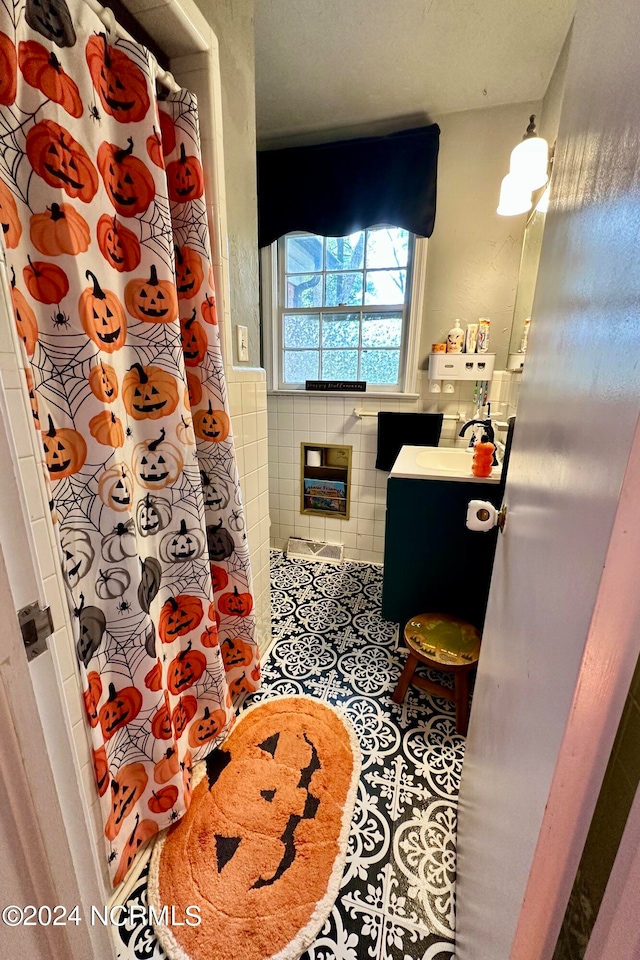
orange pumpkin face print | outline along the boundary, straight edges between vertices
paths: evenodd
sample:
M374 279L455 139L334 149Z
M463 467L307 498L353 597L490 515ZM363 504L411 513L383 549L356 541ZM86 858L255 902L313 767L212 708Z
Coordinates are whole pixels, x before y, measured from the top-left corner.
M197 313L194 308L189 318L181 318L180 322L181 326L181 339L185 365L192 367L196 367L201 365L206 355L208 346L208 339L205 330L199 322L195 319Z
M202 602L199 598L189 595L178 595L167 600L163 606L160 615L158 629L159 636L163 643L171 643L176 639L189 633L197 628L204 615Z
M132 506L134 493L134 483L132 475L127 465L122 463L111 466L98 476L98 493L102 502L116 512L128 512Z
M162 140L161 136L156 130L154 125L152 136L151 134L147 139L146 144L148 156L156 165L162 169L164 169L164 161L162 149Z
M174 747L168 747L164 756L155 766L154 771L154 779L157 783L162 784L168 781L178 774L179 770L179 757Z
M229 432L230 425L229 418L225 411L220 409L213 409L210 400L207 410L200 410L195 412L194 417L194 428L196 436L200 439L206 442L221 442L227 439Z
M166 168L169 197L173 203L184 203L198 199L204 194L204 181L202 167L197 157L186 155L184 143L180 143L179 159L172 161Z
M178 312L177 295L175 285L170 281L165 280L159 281L156 266L152 264L148 280L137 278L128 282L125 291L125 305L130 315L139 321L157 323L167 323L175 320Z
M119 833L124 821L133 811L135 804L144 792L148 781L148 777L143 763L135 762L122 767L111 780L111 811L105 827L105 836L112 842Z
M97 160L98 169L102 178L107 195L117 213L126 218L135 217L145 212L155 196L155 184L153 178L144 163L133 155L134 144L132 138L128 137L128 147L124 148L104 141L98 149Z
M171 374L156 366L150 365L146 367L136 363L125 375L123 382L123 401L128 414L135 420L156 419L169 415L176 409L178 402L178 391L175 379Z
M144 119L150 105L146 78L140 69L122 50L108 44L106 34L91 36L87 43L85 53L93 85L106 112L117 120L123 123L139 122Z
M100 444L116 449L124 446L125 438L124 429L121 422L112 411L102 411L89 420L89 431L92 437Z
M202 317L205 322L213 325L217 325L217 311L215 294L207 294L204 302L202 303L200 308Z
M195 697L190 695L182 696L172 713L172 724L176 741L179 740L197 711L197 701Z
M108 699L99 712L99 720L105 742L109 740L123 727L135 720L142 706L142 696L139 690L133 686L128 686L116 691L115 685L110 682L108 690Z
M94 396L103 403L111 403L117 399L119 392L118 381L116 372L114 368L108 364L100 362L97 366L93 367L89 375L89 382L90 388Z
M71 135L67 130L52 120L44 120L30 128L26 141L27 156L34 172L50 186L63 189L70 198L76 198L86 203L92 200L98 190L98 177L95 168L86 151Z
M87 456L87 448L85 440L79 432L70 428L55 429L51 416L48 416L48 429L42 432L42 437L46 464L51 482L61 480L78 472L84 464Z
M196 407L201 402L203 393L201 382L196 374L186 370L188 407Z
M172 153L176 145L176 133L174 121L165 111L159 108L158 112L162 145L163 156L166 157Z
M14 103L16 97L17 85L17 59L15 46L11 39L4 33L0 31L0 105L9 106Z
M170 785L153 792L148 802L148 807L151 812L157 814L161 814L166 812L174 806L178 798L179 792L177 786Z
M34 214L30 220L30 236L32 244L40 253L50 257L55 257L64 254L74 256L89 249L90 241L90 229L83 217L69 204L52 203L50 207L42 213Z
M17 332L24 345L28 357L33 356L38 338L38 327L35 315L24 296L15 284L15 273L12 266L11 297Z
M173 729L171 721L171 713L168 695L165 689L163 702L153 716L151 723L151 730L154 737L158 740L169 740L173 738Z
M175 246L176 289L179 299L190 299L197 294L202 284L204 276L201 257L196 251L187 246L180 247Z
M25 375L29 394L29 398L33 421L34 425L37 430L40 430L39 410L38 403L33 376L30 370L25 370Z
M249 615L253 607L253 598L249 592L239 593L237 586L234 586L233 591L221 595L218 602L219 610L221 614L235 617L245 617Z
M206 706L201 717L194 719L189 732L188 743L193 748L198 748L208 743L219 736L224 729L227 719L226 714L224 710L216 710L212 711Z
M76 84L63 69L54 52L48 50L41 44L35 41L23 41L19 43L18 55L19 65L25 80L29 85L41 91L45 97L60 105L65 111L75 118L79 118L84 111L78 88Z
M129 272L137 268L141 258L140 243L135 233L120 223L115 216L111 217L105 214L100 217L97 225L96 232L99 248L107 263L120 273Z
M102 797L107 791L110 782L108 765L105 747L103 746L92 750L92 755L94 774L97 788L99 796Z
M127 324L126 317L121 304L116 294L108 290L103 290L97 278L92 272L87 270L86 277L93 281L93 286L84 290L79 299L78 309L83 329L89 338L104 352L111 353L122 348L126 342Z
M90 671L87 676L87 688L83 693L83 699L88 719L92 729L98 725L98 703L102 694L102 684L99 674L95 671Z
M207 663L206 657L200 650L192 650L190 640L187 647L179 652L169 665L167 679L169 691L175 695L179 695L199 681L206 669Z
M22 233L22 228L15 200L11 192L4 182L0 179L0 224L2 229L5 245L8 249L13 249L17 247Z
M232 669L238 667L249 666L253 660L255 651L251 644L247 643L241 639L228 637L221 642L221 651L224 662L227 669Z
M147 841L157 834L159 828L156 821L149 819L140 820L140 815L136 814L135 825L124 846L118 868L113 878L113 888L118 887L129 871L137 854Z

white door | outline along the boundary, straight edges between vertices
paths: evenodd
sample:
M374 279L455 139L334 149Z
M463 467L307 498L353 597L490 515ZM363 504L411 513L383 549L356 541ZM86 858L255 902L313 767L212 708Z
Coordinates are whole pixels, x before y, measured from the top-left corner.
M550 960L640 643L638 509L640 462L635 436L640 406L640 100L630 93L640 88L640 5L634 0L578 0L555 163L551 210L547 218L531 330L505 499L510 507L505 535L499 538L460 792L457 903L457 959L467 960Z

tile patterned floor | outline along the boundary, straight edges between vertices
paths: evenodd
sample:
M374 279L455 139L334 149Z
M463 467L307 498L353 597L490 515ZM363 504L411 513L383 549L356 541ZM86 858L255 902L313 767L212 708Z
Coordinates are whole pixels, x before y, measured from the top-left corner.
M353 562L336 567L305 561L292 561L275 552L272 557L273 648L263 670L263 689L245 704L299 692L325 699L344 710L356 729L361 744L363 763L346 867L338 899L321 933L302 960L453 960L457 799L465 739L456 734L452 703L411 690L401 707L390 700L406 654L395 649L395 626L380 617L382 568ZM161 960L164 956L149 927L121 928L118 960ZM130 900L146 902L146 867Z

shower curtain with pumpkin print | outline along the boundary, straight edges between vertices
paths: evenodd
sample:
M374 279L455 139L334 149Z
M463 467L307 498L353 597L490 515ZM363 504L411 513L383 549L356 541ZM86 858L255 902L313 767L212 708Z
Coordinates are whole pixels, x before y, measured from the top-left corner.
M248 549L220 351L195 98L183 90L158 104L150 56L142 45L108 36L99 18L80 0L0 0L0 213L15 322L22 347L35 427L41 434L43 458L73 620L98 793L101 798L107 854L114 886L123 880L141 844L184 814L189 804L191 766L223 739L233 721L232 697L259 686Z

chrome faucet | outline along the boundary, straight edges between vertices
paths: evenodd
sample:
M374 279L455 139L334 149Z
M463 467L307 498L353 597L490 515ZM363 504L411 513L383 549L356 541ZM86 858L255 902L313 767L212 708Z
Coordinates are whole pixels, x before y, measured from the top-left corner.
M492 466L498 466L499 462L497 456L497 448L495 442L495 434L490 416L488 419L473 419L466 422L459 432L459 437L464 437L469 427L477 425L482 427L482 431L481 442L491 442L494 446L493 459ZM470 446L475 446L476 441L474 432Z

